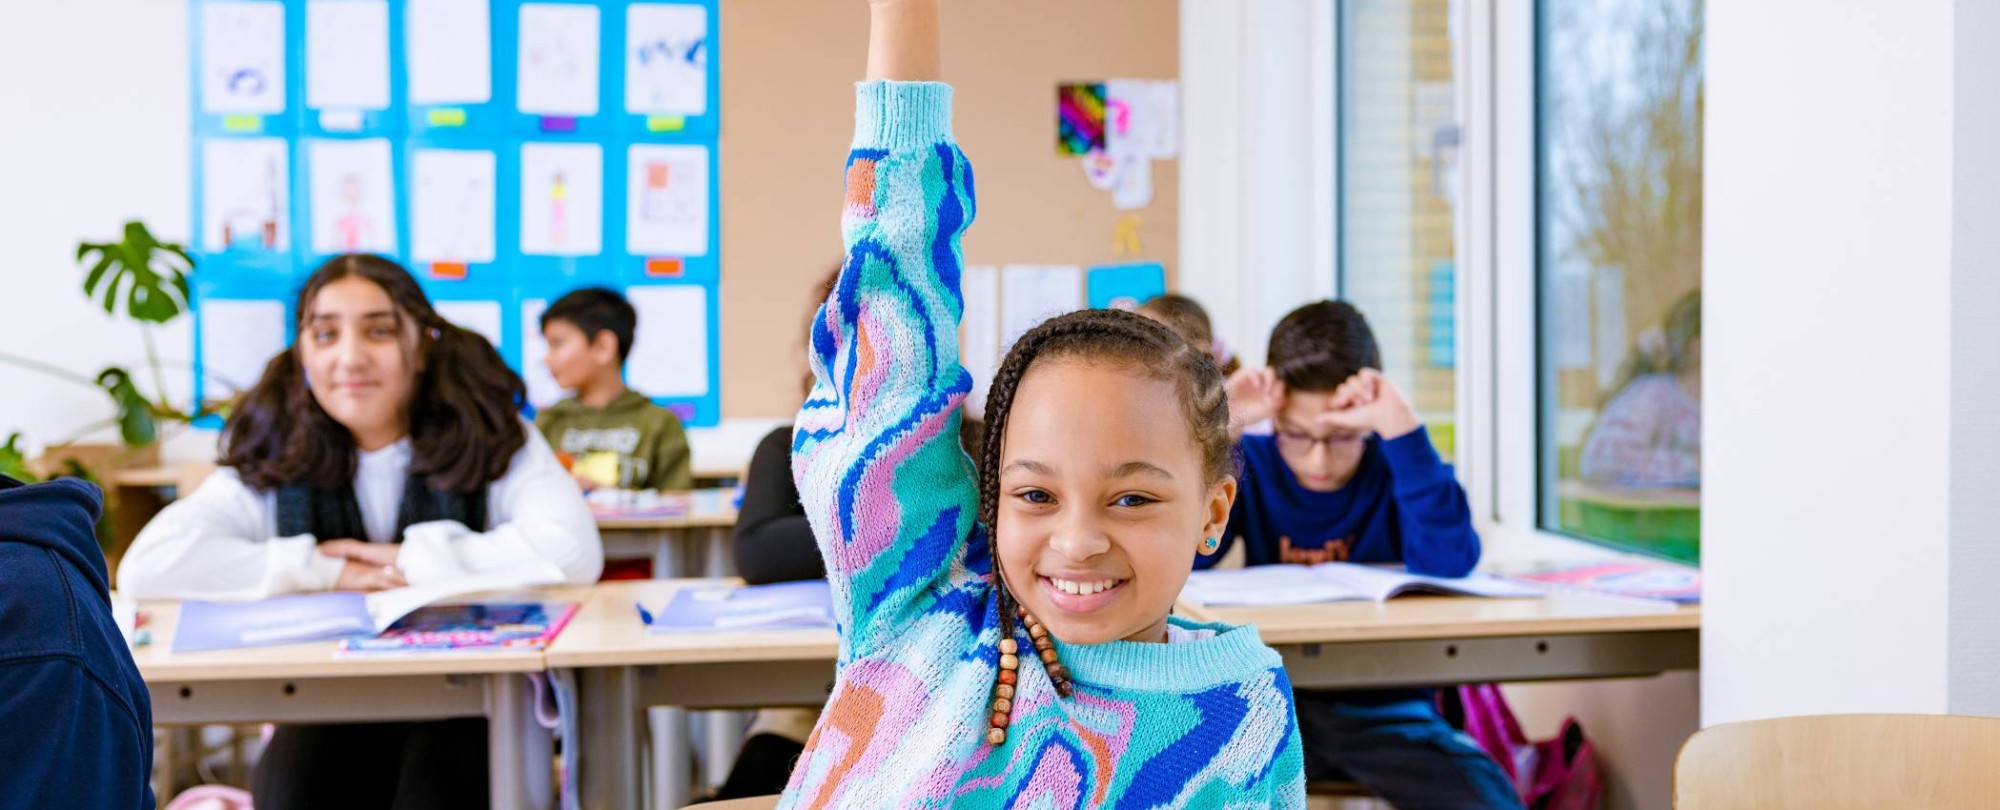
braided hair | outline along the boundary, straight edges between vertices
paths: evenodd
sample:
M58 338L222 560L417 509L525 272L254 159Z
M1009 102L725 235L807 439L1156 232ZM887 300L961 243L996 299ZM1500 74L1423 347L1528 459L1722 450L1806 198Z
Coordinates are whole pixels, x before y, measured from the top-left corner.
M996 681L992 741L996 745L1003 743L1013 695L1013 674L1004 664L1018 648L1016 617L1026 622L1042 663L1061 696L1072 692L1068 674L1036 620L1025 612L1004 579L998 545L997 518L1002 450L1016 391L1022 378L1039 361L1074 357L1174 382L1192 439L1200 446L1205 477L1213 483L1231 472L1233 461L1224 378L1211 357L1168 327L1133 312L1109 309L1090 309L1055 317L1028 331L1014 343L994 377L986 402L986 436L978 454L979 518L986 531L1000 622L1002 662Z

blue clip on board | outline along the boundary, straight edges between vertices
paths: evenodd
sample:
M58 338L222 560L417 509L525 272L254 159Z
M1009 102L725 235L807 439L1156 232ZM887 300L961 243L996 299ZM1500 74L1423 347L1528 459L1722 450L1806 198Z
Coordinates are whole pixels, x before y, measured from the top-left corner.
M289 132L296 103L289 77L292 72L291 37L287 35L288 16L285 4L276 0L193 0L189 3L190 67L193 130L198 134L260 135Z
M405 85L404 94L408 107L406 126L411 134L444 141L461 136L489 136L504 132L513 109L515 72L498 68L513 64L511 53L501 52L493 0L403 0Z
M292 51L292 95L299 100L299 132L311 135L354 136L387 136L403 132L403 83L403 0L306 0L289 4L293 30L301 32Z
M521 135L545 139L600 138L611 134L611 116L607 109L608 89L621 67L616 49L607 47L606 28L624 4L616 1L568 0L504 0L496 5L496 47L513 55L507 62L513 78L509 129Z

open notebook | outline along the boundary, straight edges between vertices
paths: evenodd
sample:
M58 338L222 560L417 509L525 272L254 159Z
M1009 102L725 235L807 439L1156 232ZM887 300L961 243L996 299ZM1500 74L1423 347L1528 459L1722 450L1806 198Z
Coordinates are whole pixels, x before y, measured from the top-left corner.
M1382 601L1404 594L1419 593L1489 597L1536 597L1542 595L1542 589L1481 575L1458 578L1433 577L1413 574L1394 568L1335 562L1315 565L1267 565L1233 569L1192 572L1182 597L1207 606L1269 606L1364 600Z
M508 591L561 582L561 573L552 567L536 567L461 578L445 583L399 588L372 593L328 592L238 602L184 601L181 606L171 650L179 653L323 641L381 634L398 620L424 606L473 593Z
M670 633L712 631L745 631L834 627L835 623L829 586L824 579L756 586L715 585L686 587L677 591L669 602L655 614L640 604L640 615L651 633Z

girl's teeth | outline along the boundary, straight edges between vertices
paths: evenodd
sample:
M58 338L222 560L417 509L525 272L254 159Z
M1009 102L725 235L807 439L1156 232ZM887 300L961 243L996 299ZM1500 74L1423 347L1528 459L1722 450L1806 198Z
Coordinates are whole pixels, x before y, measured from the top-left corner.
M1092 595L1109 590L1117 585L1117 580L1113 579L1095 582L1079 582L1052 578L1051 582L1060 590L1073 595Z

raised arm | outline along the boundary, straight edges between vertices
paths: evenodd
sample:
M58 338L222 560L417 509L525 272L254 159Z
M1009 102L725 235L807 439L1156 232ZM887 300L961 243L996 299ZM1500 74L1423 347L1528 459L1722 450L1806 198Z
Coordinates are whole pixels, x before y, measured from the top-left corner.
M793 443L793 472L826 565L849 649L868 647L878 628L890 628L928 608L960 558L976 515L977 494L971 463L959 446L959 406L971 384L959 361L961 235L974 214L972 171L950 135L951 88L925 80L937 76L937 0L873 0L869 80L857 88L856 135L847 164L843 230L847 252L838 283L813 325L811 358L816 384L797 421Z

